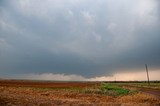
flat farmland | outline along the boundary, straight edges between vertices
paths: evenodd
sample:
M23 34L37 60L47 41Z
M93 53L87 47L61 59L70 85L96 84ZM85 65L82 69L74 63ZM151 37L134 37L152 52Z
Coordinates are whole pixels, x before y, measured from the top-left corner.
M0 86L16 87L30 87L45 88L70 88L74 87L83 88L85 87L95 85L100 83L92 82L69 82L53 81L37 81L21 80L0 80Z
M120 83L115 83L93 82L68 82L46 81L39 81L17 80L0 80L0 106L58 106L80 106L132 106L160 106L160 102L159 97L154 97L156 96L152 95L139 91L135 86L131 88L131 83L128 84L128 87L126 87L126 84ZM148 89L152 90L151 88ZM159 89L156 90L159 91ZM157 85L160 83L156 84Z

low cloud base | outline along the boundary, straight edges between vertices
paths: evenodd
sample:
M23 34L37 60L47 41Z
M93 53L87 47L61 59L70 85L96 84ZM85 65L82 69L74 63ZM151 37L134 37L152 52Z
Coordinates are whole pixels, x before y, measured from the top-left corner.
M139 72L135 72L119 73L115 74L111 76L100 76L89 78L84 77L80 75L72 74L69 75L65 74L60 74L48 73L34 74L36 73L26 74L21 74L10 77L6 77L6 78L11 79L21 79L38 80L45 80L62 81L143 81L147 80L146 72L145 71L141 71ZM159 74L160 76L160 71L154 70L156 71L151 71L149 72L150 78L150 80L160 80Z

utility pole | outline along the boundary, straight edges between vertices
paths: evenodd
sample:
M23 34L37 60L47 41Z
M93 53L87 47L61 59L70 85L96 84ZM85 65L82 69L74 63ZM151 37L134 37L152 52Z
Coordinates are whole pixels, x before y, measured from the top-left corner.
M148 85L150 85L149 78L148 69L147 64L145 64L146 72L147 73Z

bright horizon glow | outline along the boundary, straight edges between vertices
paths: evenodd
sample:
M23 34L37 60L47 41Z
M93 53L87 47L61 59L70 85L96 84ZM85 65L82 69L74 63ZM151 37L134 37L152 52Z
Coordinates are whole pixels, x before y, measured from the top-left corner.
M33 74L35 73L29 74L22 74L14 75L14 77L5 77L4 79L8 78L9 79L19 79L36 80L45 80L62 81L147 81L147 76L145 71L142 71L138 72L125 72L117 73L111 76L101 76L89 78L86 78L82 76L73 74L57 74L49 73ZM160 76L159 78L160 72L156 70L152 71L149 71L150 82L151 81L160 81Z

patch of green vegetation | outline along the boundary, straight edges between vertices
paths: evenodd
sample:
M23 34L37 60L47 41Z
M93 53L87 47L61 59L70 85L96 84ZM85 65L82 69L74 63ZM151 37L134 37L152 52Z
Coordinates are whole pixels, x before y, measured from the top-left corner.
M135 91L123 88L120 87L114 84L108 83L102 83L101 85L93 88L86 88L81 90L82 93L89 94L98 94L102 95L115 96L120 96L136 93L136 91Z
M122 88L112 84L102 83L100 89L106 94L117 95L121 96L122 95L126 95L130 93L130 90Z

